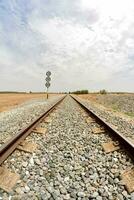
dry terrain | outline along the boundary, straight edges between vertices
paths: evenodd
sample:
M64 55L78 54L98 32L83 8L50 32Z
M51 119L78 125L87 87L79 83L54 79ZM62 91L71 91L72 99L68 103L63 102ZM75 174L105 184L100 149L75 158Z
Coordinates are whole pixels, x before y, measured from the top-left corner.
M16 106L28 100L39 98L42 98L46 99L46 94L34 94L30 93L32 94L20 93L2 93L4 94L0 94L0 112L11 109L12 108L15 106ZM53 96L57 94L55 94L50 94L50 96Z
M90 101L94 103L96 103L105 107L112 111L117 112L119 112L126 115L127 116L134 117L134 93L130 94L105 94L107 95L95 94L79 95L81 97Z

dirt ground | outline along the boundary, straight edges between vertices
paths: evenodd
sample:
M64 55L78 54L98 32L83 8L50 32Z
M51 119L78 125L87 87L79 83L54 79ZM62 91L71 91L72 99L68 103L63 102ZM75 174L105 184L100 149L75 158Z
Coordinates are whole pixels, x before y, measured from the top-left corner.
M11 109L12 108L17 105L22 103L28 100L39 98L43 98L46 99L46 94L22 94L6 93L2 93L4 94L0 94L0 112ZM50 94L50 97L56 95L58 94Z
M115 112L119 112L124 114L128 116L133 118L134 116L134 93L130 94L126 94L128 93L124 94L108 94L104 95L100 94L91 94L79 95L79 96L92 102L93 103L95 103L103 106L109 109L110 109Z

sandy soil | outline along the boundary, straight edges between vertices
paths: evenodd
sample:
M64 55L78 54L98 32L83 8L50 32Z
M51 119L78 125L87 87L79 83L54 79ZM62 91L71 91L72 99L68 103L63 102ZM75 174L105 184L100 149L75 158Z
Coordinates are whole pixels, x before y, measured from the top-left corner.
M12 108L17 105L22 103L28 100L39 98L45 98L46 100L46 94L21 94L7 93L3 93L5 94L0 94L0 112L11 109ZM50 94L50 97L55 95L59 95L57 94Z

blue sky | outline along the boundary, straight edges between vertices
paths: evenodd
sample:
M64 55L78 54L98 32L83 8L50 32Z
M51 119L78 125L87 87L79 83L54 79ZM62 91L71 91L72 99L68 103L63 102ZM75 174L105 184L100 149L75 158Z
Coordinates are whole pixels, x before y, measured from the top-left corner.
M47 70L52 70L52 78L51 91L66 91L86 88L92 91L99 90L104 88L110 91L129 91L134 92L134 0L58 0L0 0L0 90L37 91L45 91L45 74Z

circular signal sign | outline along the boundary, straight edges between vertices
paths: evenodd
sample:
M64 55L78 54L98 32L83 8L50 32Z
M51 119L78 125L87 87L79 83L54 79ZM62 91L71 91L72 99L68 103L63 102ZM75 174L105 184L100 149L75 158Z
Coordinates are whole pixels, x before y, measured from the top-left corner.
M46 73L47 76L50 76L51 74L50 70L49 72L48 70Z
M47 81L45 85L48 89L50 87L50 83L48 82Z
M48 82L52 80L51 79L48 75L48 77L45 78L47 79L44 79Z

